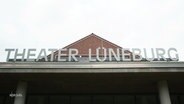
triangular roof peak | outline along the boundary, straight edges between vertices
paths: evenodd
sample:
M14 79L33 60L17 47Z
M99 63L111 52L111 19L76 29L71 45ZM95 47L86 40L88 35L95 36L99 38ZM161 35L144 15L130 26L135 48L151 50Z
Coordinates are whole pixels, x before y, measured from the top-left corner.
M91 33L91 34L81 39L79 39L79 40L72 43L64 47L63 49L66 48L75 48L72 46L78 45L76 44L87 45L86 44L91 45L90 46L94 44L93 41L92 43L92 39L95 43L95 41L100 41L100 43L94 45L98 45L97 46L99 45L100 47L104 45L104 44L101 43L105 43L106 46L107 44L111 46L112 47L107 47L110 48L121 48L121 47L103 38L93 33ZM84 43L82 42L86 41L85 44ZM90 40L88 41L85 40ZM82 43L83 43L84 44L80 44Z
M115 50L118 48L123 48L105 39L100 37L93 33L91 33L91 34L79 40L68 45L63 48L64 49L74 48L78 50L79 51L79 55L84 56L89 55L89 49L93 50L92 51L92 55L96 55L96 49L100 47L100 48L104 47L105 48L111 48ZM101 54L103 54L102 50L100 53Z
M79 40L68 45L61 49L67 49L73 48L78 50L78 55L81 56L89 56L89 49L91 49L91 54L92 56L96 56L96 49L100 47L101 48L103 47L107 49L108 48L112 48L116 53L116 49L119 48L123 48L105 39L98 36L93 33L91 33L91 34ZM101 49L99 52L99 55L103 55L104 53ZM58 54L57 55L58 51L57 51L55 52L54 53L54 57L56 58ZM68 50L67 50L66 54L68 54ZM50 55L47 56L50 57L51 57L51 53Z

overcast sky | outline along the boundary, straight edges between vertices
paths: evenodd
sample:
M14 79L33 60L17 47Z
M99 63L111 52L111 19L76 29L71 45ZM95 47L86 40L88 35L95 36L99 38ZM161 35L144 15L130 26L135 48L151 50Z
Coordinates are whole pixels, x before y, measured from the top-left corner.
M114 43L123 47L131 48L134 47L142 48L144 47L149 48L153 47L154 48L158 47L164 48L175 47L179 52L180 60L184 60L184 46L183 48L184 40L184 0L0 0L0 61L5 61L6 55L5 48L61 48L71 43L92 33L93 33Z

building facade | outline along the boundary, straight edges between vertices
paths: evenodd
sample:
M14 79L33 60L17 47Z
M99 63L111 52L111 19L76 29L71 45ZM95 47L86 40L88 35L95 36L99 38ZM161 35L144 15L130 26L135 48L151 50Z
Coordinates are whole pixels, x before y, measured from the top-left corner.
M53 52L53 60L51 63L51 54L47 56L49 60L46 63L43 58L36 62L21 62L17 61L7 62L0 62L0 104L184 104L184 62L168 61L154 61L152 62L143 60L135 62L133 61L126 62L122 61L116 61L113 57L110 61L109 58L106 59L102 62L97 60L95 61L89 61L89 49L91 49L91 58L94 59L97 57L96 49L100 47L101 48L112 48L116 53L116 49L121 47L102 38L94 34L92 34L71 44L63 48L67 50L61 53L63 56L64 61L59 63L58 59L58 51ZM77 61L68 59L69 53L67 49L78 49L78 53L76 56ZM98 55L100 59L103 59L105 53L100 49ZM132 54L130 51L125 52ZM126 58L132 59L131 56ZM109 57L109 54L106 55Z

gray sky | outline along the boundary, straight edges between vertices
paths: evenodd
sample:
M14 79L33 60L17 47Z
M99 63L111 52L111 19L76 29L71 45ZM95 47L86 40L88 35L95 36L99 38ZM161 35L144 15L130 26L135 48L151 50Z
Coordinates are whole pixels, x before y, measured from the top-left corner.
M61 48L89 34L93 33L114 43L121 46L130 48L135 47L142 48L144 47L149 48L153 47L154 48L159 47L164 48L175 47L179 52L180 60L184 60L184 50L183 46L184 32L184 0L1 0L0 3L0 61L5 61L6 54L4 50L8 48Z

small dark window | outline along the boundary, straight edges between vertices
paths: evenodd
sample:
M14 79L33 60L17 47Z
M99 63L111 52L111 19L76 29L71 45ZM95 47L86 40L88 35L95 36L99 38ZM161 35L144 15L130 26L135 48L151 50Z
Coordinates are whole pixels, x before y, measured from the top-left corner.
M48 97L47 96L43 96L39 95L40 96L36 95L33 95L35 96L29 96L28 99L27 104L48 104Z
M49 100L50 104L70 104L70 101L69 96L65 96L55 95L56 96L52 96L48 97L51 98Z
M140 96L136 96L136 104L158 104L156 96L152 95L138 95Z
M94 96L93 99L93 104L113 104L113 97L108 95L96 95L98 96Z
M174 104L179 104L178 96L176 95L171 95L171 103Z
M128 95L117 95L119 96L115 96L114 100L114 104L135 104L134 96Z
M76 95L78 96L71 96L71 104L92 104L91 100L91 96L87 96L83 95L85 96L81 95Z

